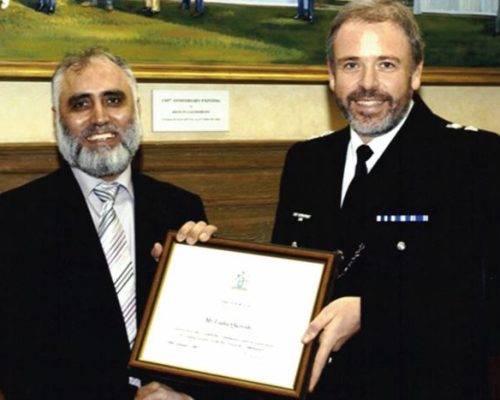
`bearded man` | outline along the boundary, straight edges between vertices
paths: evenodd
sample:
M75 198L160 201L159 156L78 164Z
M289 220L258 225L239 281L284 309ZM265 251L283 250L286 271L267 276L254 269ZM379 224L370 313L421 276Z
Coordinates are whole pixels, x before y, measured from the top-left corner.
M216 228L203 222L206 218L201 200L198 196L170 184L158 181L132 170L131 162L140 144L139 102L134 75L123 60L101 49L91 49L81 54L65 58L55 71L52 81L52 92L54 123L60 152L67 163L55 172L0 196L0 241L2 248L0 289L0 389L7 399L133 399L141 382L126 366L156 267L153 256L169 229L179 229L178 239L191 243L209 238ZM154 381L145 385L136 398L183 399L190 398Z
M423 64L423 41L412 12L400 2L389 0L352 0L338 13L332 24L327 46L330 89L350 125L340 131L294 145L288 153L282 177L280 195L272 242L301 247L342 251L343 256L333 288L334 298L311 323L304 337L304 343L319 338L319 348L313 367L310 387L313 399L353 400L358 399L481 399L487 397L486 368L488 340L495 337L488 325L487 311L495 306L494 270L498 269L499 217L500 136L446 121L432 113L416 92L420 87Z

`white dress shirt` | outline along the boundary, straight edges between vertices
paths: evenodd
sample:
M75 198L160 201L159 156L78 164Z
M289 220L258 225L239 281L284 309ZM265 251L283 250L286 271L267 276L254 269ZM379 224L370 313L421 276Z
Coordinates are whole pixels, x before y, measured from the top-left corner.
M342 205L348 188L355 174L355 170L357 162L357 154L356 152L359 146L365 144L361 139L361 138L351 127L350 132L350 141L348 145L344 170L341 197L341 205ZM380 158L394 138L406 120L413 106L413 101L412 101L404 118L400 121L398 125L388 132L379 136L375 137L368 143L367 143L373 152L372 156L367 161L366 163L368 174Z
M114 209L125 232L130 253L135 269L135 237L134 214L134 195L131 174L130 164L127 169L114 181L120 184L114 205ZM102 179L93 177L89 175L77 168L72 167L71 169L78 183L83 194L97 231L102 203L97 197L93 191L94 188L101 183L106 182Z

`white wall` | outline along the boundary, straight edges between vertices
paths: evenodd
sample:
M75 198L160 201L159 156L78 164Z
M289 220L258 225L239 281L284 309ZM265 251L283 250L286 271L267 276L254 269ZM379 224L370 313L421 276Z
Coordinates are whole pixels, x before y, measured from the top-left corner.
M243 140L298 140L305 139L342 126L344 122L337 111L326 84L179 84L141 83L138 88L141 98L144 133L144 141L151 142L157 141L218 140L236 141ZM209 133L196 132L190 133L152 133L151 128L151 89L221 89L228 90L230 94L230 128L229 132ZM0 81L0 143L53 142L52 123L49 82ZM450 120L466 125L473 125L500 133L500 119L498 115L498 104L500 104L500 87L427 86L422 89L421 94L435 112Z

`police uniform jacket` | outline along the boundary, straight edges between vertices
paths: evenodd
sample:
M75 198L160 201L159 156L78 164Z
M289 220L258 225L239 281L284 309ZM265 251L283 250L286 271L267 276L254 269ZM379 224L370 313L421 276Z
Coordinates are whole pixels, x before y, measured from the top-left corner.
M488 341L488 313L492 310L494 293L484 290L489 285L493 286L494 269L498 267L499 219L500 136L452 124L433 114L416 94L413 108L405 123L368 175L363 203L364 217L357 230L363 236L349 237L354 216L343 215L340 206L343 171L350 134L348 129L296 144L289 150L282 176L279 202L273 234L273 243L327 250L351 249L338 269L341 276L334 281L334 296L362 296L362 330L338 352L333 354L312 397L319 399L477 399L485 395L485 348ZM361 251L345 272L346 267L359 245L363 244Z

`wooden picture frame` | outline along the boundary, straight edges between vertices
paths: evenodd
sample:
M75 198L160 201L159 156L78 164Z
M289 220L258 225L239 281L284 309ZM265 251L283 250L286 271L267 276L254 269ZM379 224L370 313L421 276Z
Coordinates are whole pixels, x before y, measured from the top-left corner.
M312 344L302 345L301 338L310 321L321 309L331 294L334 254L282 246L218 239L192 246L175 241L175 232L168 232L166 241L129 363L131 367L172 376L178 376L192 380L225 385L258 392L282 395L294 398L303 398L306 394L313 353ZM282 312L285 305L291 312Z
M138 64L130 64L138 81L185 82L226 82L230 81L241 82L277 82L323 84L328 82L328 75L326 66L296 66L292 65L282 66L243 66L209 65L204 66L190 65L172 65ZM468 68L452 67L430 67L424 66L423 79L423 84L434 85L500 85L500 68L486 68L472 67ZM0 78L11 79L50 79L57 63L53 62L7 61L0 61Z

